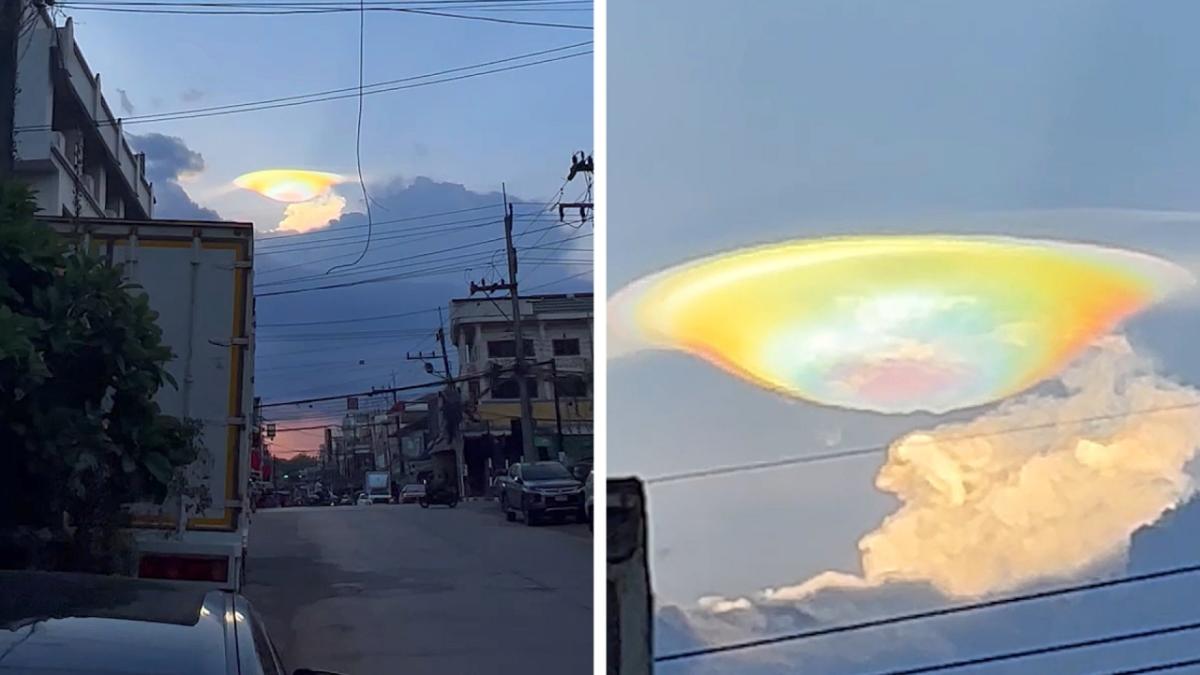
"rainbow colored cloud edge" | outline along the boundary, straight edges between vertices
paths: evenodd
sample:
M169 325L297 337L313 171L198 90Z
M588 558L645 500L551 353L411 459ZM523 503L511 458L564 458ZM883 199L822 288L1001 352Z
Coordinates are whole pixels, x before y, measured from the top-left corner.
M1142 253L1081 243L1013 238L922 236L871 236L793 241L711 256L646 277L617 292L610 301L609 322L614 338L637 349L673 349L693 354L751 382L794 398L839 407L897 414L922 411L941 413L997 401L1022 391L1059 372L1094 341L1140 311L1195 283L1192 274L1171 262Z

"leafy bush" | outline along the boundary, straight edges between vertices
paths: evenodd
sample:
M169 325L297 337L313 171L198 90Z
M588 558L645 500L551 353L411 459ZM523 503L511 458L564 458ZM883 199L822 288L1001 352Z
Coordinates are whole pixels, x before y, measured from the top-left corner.
M36 207L29 189L8 183L0 187L0 530L7 544L0 543L0 566L39 566L86 571L117 571L127 563L128 545L120 533L129 520L121 505L136 501L163 501L180 471L198 457L198 424L162 414L153 397L164 384L176 385L164 367L173 357L144 295L122 279L121 270L92 255L69 251L53 230L33 220Z

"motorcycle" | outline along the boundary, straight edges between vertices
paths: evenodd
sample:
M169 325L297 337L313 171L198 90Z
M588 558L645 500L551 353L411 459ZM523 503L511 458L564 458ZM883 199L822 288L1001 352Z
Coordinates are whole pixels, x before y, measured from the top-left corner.
M445 505L453 509L459 501L459 496L456 491L448 489L434 489L419 497L418 502L422 508L428 508L431 504L440 505Z

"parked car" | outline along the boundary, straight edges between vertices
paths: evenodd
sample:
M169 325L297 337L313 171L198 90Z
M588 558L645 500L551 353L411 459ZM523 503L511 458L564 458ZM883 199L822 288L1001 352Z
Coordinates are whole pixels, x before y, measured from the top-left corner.
M546 517L574 516L581 522L585 519L583 485L561 463L553 461L531 462L510 465L508 474L500 479L500 506L509 521L515 521L517 514L521 514L527 525L535 525Z
M93 673L174 673L186 664L186 672L201 675L239 675L287 673L259 615L246 598L236 593L192 584L100 575L25 571L0 571L0 643L4 672L85 675ZM327 671L296 669L294 675L336 675Z
M593 531L593 473L589 471L584 486L584 508L589 531Z
M359 493L356 499L356 505L371 505L373 502L371 498L364 492Z
M592 473L593 468L593 464L591 460L584 460L574 464L570 468L570 472L575 478L581 482L585 481L588 475Z
M426 485L419 483L414 483L403 486L400 490L399 501L404 504L418 502L420 498L426 495Z

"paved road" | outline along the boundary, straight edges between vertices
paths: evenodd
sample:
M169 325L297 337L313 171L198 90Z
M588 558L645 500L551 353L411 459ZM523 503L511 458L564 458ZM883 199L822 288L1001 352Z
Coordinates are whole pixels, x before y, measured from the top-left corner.
M506 522L493 502L469 502L452 509L394 505L294 508L259 511L253 516L245 593L263 616L289 670L301 667L329 669L348 675L396 674L401 675L590 673L592 669L592 540L586 526L574 524L532 527Z

